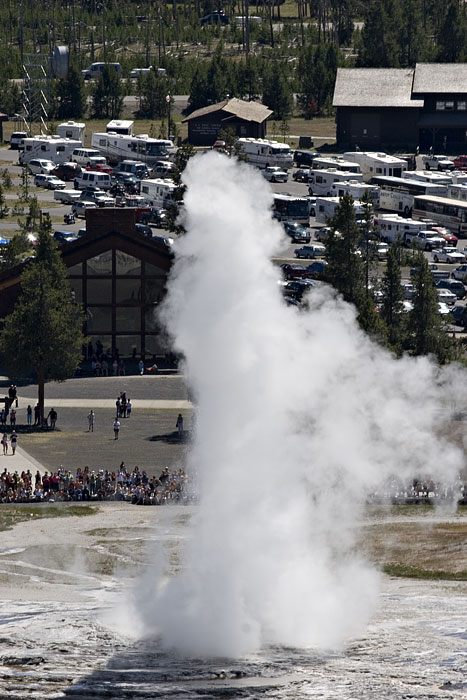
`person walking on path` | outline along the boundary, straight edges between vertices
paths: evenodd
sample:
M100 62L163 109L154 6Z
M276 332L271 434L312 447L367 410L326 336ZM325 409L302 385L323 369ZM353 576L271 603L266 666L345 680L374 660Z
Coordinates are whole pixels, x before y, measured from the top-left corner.
M32 409L31 405L28 405L27 408L27 425L30 427L32 424Z
M141 359L138 364L139 375L140 373L141 377L144 373L144 363L142 359Z
M6 433L4 433L1 441L3 450L3 454L6 455L8 454L8 437Z
M40 407L38 403L34 408L34 426L39 425L40 425Z
M113 424L114 434L114 439L117 440L119 436L120 424L120 420L119 422L118 417L116 417Z
M11 409L10 412L10 424L11 426L15 426L16 424L16 411L15 409Z
M15 455L15 451L16 451L18 436L14 429L11 435L10 440L12 450L12 454Z
M127 405L126 409L127 413L127 417L129 418L131 414L132 406L131 401L129 398L127 401Z
M54 408L52 408L49 413L47 417L48 418L50 418L50 425L52 430L55 429L56 421L58 417L58 415Z
M88 432L93 432L94 430L94 423L95 415L93 410L91 408L91 410L88 415Z
M183 418L182 414L179 414L176 422L176 426L178 430L178 436L181 437L183 436Z

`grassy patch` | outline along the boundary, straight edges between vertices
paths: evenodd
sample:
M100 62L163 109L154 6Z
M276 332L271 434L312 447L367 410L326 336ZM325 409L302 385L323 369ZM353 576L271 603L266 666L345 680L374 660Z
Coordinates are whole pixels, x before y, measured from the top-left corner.
M388 563L383 566L383 572L390 576L426 580L467 581L467 571L452 572L443 570L431 570L398 563Z
M19 522L36 519L94 515L97 513L98 508L88 505L74 505L68 504L50 505L46 504L30 505L27 504L20 506L12 504L4 504L0 506L0 531L11 529Z

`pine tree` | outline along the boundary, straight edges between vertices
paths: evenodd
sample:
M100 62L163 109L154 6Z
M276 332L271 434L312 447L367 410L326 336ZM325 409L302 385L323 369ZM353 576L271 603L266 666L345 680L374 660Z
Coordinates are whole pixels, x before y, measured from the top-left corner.
M400 49L398 43L398 38L402 29L402 23L399 0L370 0L361 37L362 41L362 47L357 64L366 67L398 67L400 63Z
M5 319L4 328L0 338L0 348L10 372L15 376L19 376L33 369L37 373L38 383L38 399L42 421L44 410L44 388L46 379L62 381L73 375L81 359L81 350L84 339L81 330L84 318L80 306L72 302L71 294L66 269L51 233L51 222L48 217L43 220L39 230L35 259L28 265L21 278L22 292L13 312Z
M93 115L97 118L107 118L114 119L119 117L123 109L123 101L121 81L118 72L107 66L106 66L99 76L94 91L92 99L93 103Z
M442 62L455 62L462 61L466 55L465 48L465 44L467 36L465 13L460 11L459 7L458 0L451 0L444 20L441 24L437 37L438 41L438 59Z
M278 62L274 62L273 67L266 76L264 80L262 101L266 105L274 112L274 118L280 120L285 120L290 116L292 109L292 92L286 76L283 69Z
M82 118L86 110L86 92L83 78L80 71L77 66L72 64L70 67L67 78L62 80L57 81L56 97L57 107L57 116L59 119Z
M401 284L401 277L400 266L398 260L399 255L397 249L397 244L392 244L389 249L387 259L387 263L382 282L382 302L380 310L381 317L386 324L388 331L388 341L391 348L400 354L403 343L403 292Z
M142 79L141 97L139 115L142 118L161 118L167 116L167 104L166 97L170 90L170 86L167 78L158 74L152 70Z
M346 301L355 304L359 309L365 296L364 289L364 274L362 258L358 253L358 245L360 238L360 231L356 223L354 200L347 192L341 199L334 216L330 219L331 233L326 244L328 265L326 269L326 278L343 296Z
M409 313L408 332L406 339L407 349L415 355L424 355L431 354L435 355L440 363L445 363L453 357L454 349L453 344L447 334L442 318L438 313L438 300L432 274L429 269L427 259L420 253L417 263L414 284L415 290L413 300L413 310Z

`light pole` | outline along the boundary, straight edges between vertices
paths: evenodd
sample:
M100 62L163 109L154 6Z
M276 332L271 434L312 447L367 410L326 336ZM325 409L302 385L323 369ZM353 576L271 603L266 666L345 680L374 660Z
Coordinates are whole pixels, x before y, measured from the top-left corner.
M170 141L170 109L171 97L168 93L168 95L166 95L167 108L168 112L168 122L167 133L167 137Z

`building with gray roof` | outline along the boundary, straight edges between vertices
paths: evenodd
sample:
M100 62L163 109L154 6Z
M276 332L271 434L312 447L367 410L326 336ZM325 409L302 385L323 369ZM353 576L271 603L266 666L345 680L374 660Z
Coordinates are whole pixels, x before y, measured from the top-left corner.
M353 148L357 146L363 151L377 148L389 150L411 150L417 147L425 151L431 147L436 151L452 153L467 153L467 64L417 64L414 69L361 68L351 69L340 68L337 73L333 103L336 109L337 141L340 148Z

